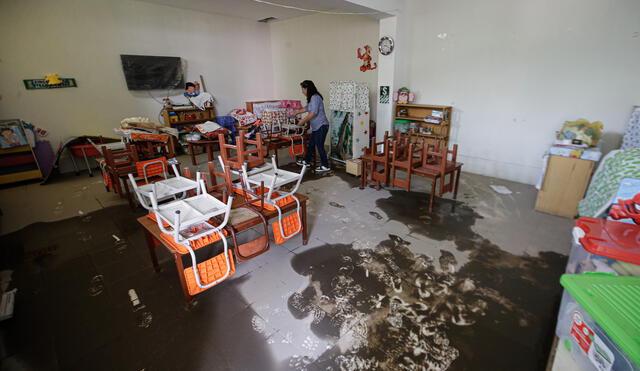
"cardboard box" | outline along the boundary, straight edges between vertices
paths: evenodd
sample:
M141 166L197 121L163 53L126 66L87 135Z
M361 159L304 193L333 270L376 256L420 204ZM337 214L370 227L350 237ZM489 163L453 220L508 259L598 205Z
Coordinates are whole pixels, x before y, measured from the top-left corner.
M353 175L357 176L361 176L360 170L361 172L361 160L359 159L350 159L346 161L346 172Z
M544 212L555 215L572 218L577 214L577 208L579 201L583 198L593 170L595 162L587 160L551 155L549 161L542 185L542 187L538 193L535 209Z

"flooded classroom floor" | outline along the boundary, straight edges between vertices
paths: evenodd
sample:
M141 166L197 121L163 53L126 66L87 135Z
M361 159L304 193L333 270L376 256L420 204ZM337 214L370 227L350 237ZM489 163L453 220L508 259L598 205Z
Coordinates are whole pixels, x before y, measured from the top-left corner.
M13 319L1 322L3 370L26 369L53 370L543 370L551 344L561 288L557 280L564 269L570 244L571 220L532 211L536 194L532 186L463 173L458 201L437 198L433 213L427 211L429 183L417 178L410 193L396 189L358 189L358 179L337 169L333 175L323 177L307 176L299 192L311 197L308 206L309 243L304 246L300 235L278 246L272 241L269 251L246 262L238 263L234 276L197 296L194 306L185 305L173 257L162 248L158 249L162 272L154 272L138 217L145 215L141 207L134 211L113 193L106 193L98 177L61 176L50 185L29 184L2 190L2 271L11 278L10 287L18 288ZM505 196L490 189L491 184L507 186L513 193ZM140 302L133 302L128 292L134 289Z

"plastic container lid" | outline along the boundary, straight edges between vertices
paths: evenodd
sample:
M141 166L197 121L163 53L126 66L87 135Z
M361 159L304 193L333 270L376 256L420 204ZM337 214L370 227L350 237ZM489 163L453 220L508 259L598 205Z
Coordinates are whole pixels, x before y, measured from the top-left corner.
M560 283L597 323L607 334L636 364L640 364L640 277L622 276L615 276L605 273L587 273L583 274L562 274Z
M634 264L640 265L640 226L627 223L588 217L581 217L575 222L575 226L583 230L586 234L578 240L583 248L593 254Z

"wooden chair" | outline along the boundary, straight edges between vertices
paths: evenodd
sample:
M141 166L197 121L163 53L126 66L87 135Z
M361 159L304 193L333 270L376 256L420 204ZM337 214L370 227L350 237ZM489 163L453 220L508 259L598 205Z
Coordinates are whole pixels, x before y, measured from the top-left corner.
M238 137L236 137L236 144L227 144L223 134L219 134L219 141L220 153L224 164L229 166L231 170L240 171L245 162L247 165L247 169L249 169L261 166L265 164L265 150L263 141L261 136L257 135L255 140L250 140L245 138L245 133L247 132L241 130ZM246 145L252 145L256 147L252 149L248 149Z
M175 149L174 138L168 134L141 134L137 133L136 136L132 134L131 143L135 146L140 159L150 159L163 156L170 159L175 157Z
M365 185L370 183L375 185L378 191L380 188L380 184L384 182L385 186L389 186L390 149L389 147L390 143L388 133L386 131L382 142L377 142L375 137L371 138L371 146L363 148L363 154L361 160L361 182L360 189L364 189ZM378 170L381 165L382 169Z
M270 243L268 231L268 223L261 211L265 200L261 198L256 206L256 200L250 200L245 196L241 201L238 197L233 203L230 217L225 229L230 233L234 247L233 251L237 261L242 262L253 258L269 250ZM227 203L229 195L236 193L233 188L234 186L229 166L225 166L222 173L216 171L214 162L208 161L209 176L209 182L205 182L207 192L222 198L223 202ZM263 234L252 240L246 242L242 244L238 244L237 235L238 232L234 225L250 220L255 219L255 225L262 224ZM184 176L193 179L193 173L186 167L183 171ZM216 179L221 177L223 181L220 184Z
M114 191L122 197L126 196L122 189L122 183L124 187L131 206L133 206L132 198L130 196L126 179L129 173L136 173L136 163L139 160L136 148L127 142L125 149L119 150L112 150L102 145L102 150L104 158L104 164L101 164L105 172L105 175L108 180L107 184L111 184Z
M423 144L422 156L420 166L415 168L414 172L419 175L433 179L428 211L432 211L436 188L436 182L440 181L438 192L439 197L448 192L453 192L453 198L456 199L457 195L460 172L463 164L457 162L457 144L453 146L453 150L449 150L444 142L438 142L432 145L426 141Z
M410 191L411 183L411 177L413 173L413 169L421 165L422 161L422 147L413 143L406 142L402 140L397 140L392 142L391 147L391 163L390 180L391 186L403 188L407 191ZM405 177L401 178L396 175L399 170L405 172Z

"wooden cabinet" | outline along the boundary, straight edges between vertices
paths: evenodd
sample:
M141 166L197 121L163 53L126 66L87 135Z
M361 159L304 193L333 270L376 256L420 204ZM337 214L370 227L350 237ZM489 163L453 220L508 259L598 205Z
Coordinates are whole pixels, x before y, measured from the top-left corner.
M579 201L583 199L586 190L595 164L594 161L551 155L549 159L542 186L539 192L535 206L536 210L555 215L571 218L577 216L577 208Z
M445 140L448 146L451 125L452 111L452 106L425 105L421 104L402 104L398 103L395 107L394 112L394 120L406 120L415 122L416 128L412 130L412 134L422 137L435 140ZM425 122L425 119L434 115L434 111L441 112L442 119L440 123L433 123ZM395 130L397 124L393 124ZM428 134L423 132L428 130Z

